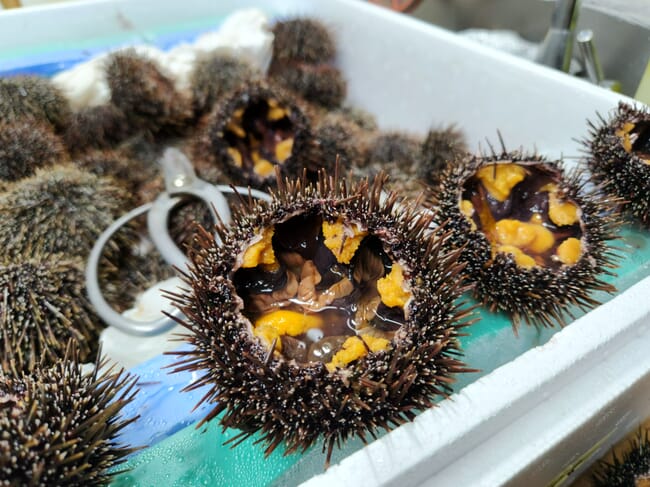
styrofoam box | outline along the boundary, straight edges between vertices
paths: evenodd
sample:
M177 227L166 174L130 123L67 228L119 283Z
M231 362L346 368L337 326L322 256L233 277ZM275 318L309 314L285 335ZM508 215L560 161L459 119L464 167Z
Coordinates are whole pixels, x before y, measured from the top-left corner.
M435 124L459 123L472 143L495 137L498 128L510 147L537 148L549 157L578 156L580 146L574 139L586 135L586 119L614 108L621 97L555 71L483 47L432 26L356 0L214 1L104 0L1 13L0 18L0 64L3 53L66 45L128 33L145 40L147 31L160 26L196 22L205 17L224 15L237 8L257 6L274 14L310 14L321 18L332 27L339 47L339 64L349 80L349 101L376 114L381 127L424 132ZM350 485L546 485L600 441L601 451L650 414L650 278L645 279L554 335L546 344L531 350L461 390L458 394L343 460L306 483L315 486Z

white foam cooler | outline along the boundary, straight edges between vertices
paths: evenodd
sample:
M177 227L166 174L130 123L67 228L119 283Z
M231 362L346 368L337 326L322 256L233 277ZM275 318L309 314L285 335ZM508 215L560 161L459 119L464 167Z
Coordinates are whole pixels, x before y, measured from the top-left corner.
M574 158L580 155L578 139L587 135L586 119L613 109L622 97L566 75L486 48L431 25L355 0L218 1L98 0L7 12L0 15L0 63L15 63L20 52L86 43L93 39L146 40L149 31L163 26L194 25L244 7L257 6L272 16L312 15L322 19L333 30L339 49L338 63L348 79L349 102L375 114L381 127L423 133L430 128L456 122L475 149L487 139L496 142L498 129L510 148L535 148L547 156ZM646 278L557 333L546 344L534 348L469 385L434 409L423 412L411 423L400 427L306 481L309 486L355 485L541 485L569 479L586 467L578 460L598 442L602 451L650 415L650 278ZM577 462L575 470L562 477L561 472Z

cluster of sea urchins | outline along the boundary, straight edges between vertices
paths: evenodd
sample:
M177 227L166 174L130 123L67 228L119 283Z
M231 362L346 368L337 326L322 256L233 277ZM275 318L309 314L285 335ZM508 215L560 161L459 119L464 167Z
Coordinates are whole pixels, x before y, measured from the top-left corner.
M465 370L459 359L458 337L470 313L457 298L466 290L457 278L463 267L457 263L458 252L441 252L442 233L430 230L431 216L404 202L398 204L396 194L382 195L383 178L348 185L347 181L323 176L317 186L300 181L280 183L271 204L250 203L235 219L230 229L218 228L223 245L208 231L197 236L191 256L193 263L185 279L191 291L171 297L188 318L183 324L193 333L186 338L194 347L181 353L175 370L195 370L203 376L187 389L209 384L210 390L202 400L214 405L204 422L224 413L220 420L224 426L240 428L244 438L259 431L269 453L283 442L288 452L306 449L322 435L329 460L334 444L355 435L364 440L379 428L388 429L412 419L417 411L430 407L438 397L449 394L454 374Z
M118 437L120 431L134 420L120 417L121 410L133 399L135 380L131 377L108 369L100 373L101 364L97 362L94 373L85 373L76 353L69 347L64 357L53 365L39 368L31 373L0 371L0 484L11 486L33 485L38 486L62 485L69 486L93 486L106 485L117 472L109 470L122 463L134 449L121 444Z
M650 227L650 111L646 108L637 108L621 102L610 120L605 120L601 117L597 123L591 123L591 138L584 142L588 152L587 163L595 181L603 186L605 191L620 198L624 202L623 206L633 218L640 222L646 227Z
M474 292L478 299L492 310L500 310L509 314L516 330L521 321L537 325L552 326L556 323L563 324L572 304L586 310L599 303L591 294L595 291L613 292L614 288L602 280L602 276L610 274L616 256L607 243L616 237L617 220L614 215L615 199L603 198L586 191L578 173L565 174L558 163L552 163L539 156L504 151L490 156L469 156L447 169L442 178L436 202L440 209L436 216L439 222L447 221L452 234L447 242L450 249L462 249L461 260L466 263L465 272L470 282L475 283Z

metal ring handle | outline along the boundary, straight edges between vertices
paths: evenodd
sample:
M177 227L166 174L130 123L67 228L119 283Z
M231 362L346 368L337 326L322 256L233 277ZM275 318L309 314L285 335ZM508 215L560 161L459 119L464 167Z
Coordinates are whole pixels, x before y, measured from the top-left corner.
M233 187L226 185L214 185L197 181L192 186L179 191L175 197L170 197L168 193L162 193L156 200L149 211L147 218L148 231L151 239L166 262L180 270L185 270L187 265L187 257L174 241L167 230L169 214L183 200L179 197L183 195L195 197L207 205L215 222L220 221L227 226L231 220L231 212L227 201L223 195L224 193L233 194L237 193L244 194L250 193L252 197L266 201L271 201L270 195L261 191L242 187ZM217 244L221 243L219 236L215 235Z
M139 336L152 336L166 332L175 326L176 322L167 316L151 321L139 321L128 318L115 311L105 299L100 288L98 271L99 263L104 248L113 236L120 228L131 220L149 211L154 203L148 203L132 210L115 221L101 234L90 252L85 273L87 294L91 303L95 308L97 313L108 325L113 326L126 333ZM177 318L183 316L179 309L175 309L170 313Z

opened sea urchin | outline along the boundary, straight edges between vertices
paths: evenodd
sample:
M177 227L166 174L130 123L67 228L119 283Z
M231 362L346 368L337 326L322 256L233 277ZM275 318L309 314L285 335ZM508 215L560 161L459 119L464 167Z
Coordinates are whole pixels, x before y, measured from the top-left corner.
M302 170L305 160L301 157L308 152L311 137L310 124L302 109L293 102L288 94L278 88L260 83L249 83L223 100L212 115L208 123L207 131L200 143L198 158L205 160L214 159L218 165L222 166L236 184L247 184L261 189L275 183L275 167L279 168L283 175L298 176ZM306 168L315 174L319 168ZM328 161L332 167L336 161Z
M591 139L584 142L589 152L587 163L594 178L598 183L603 184L606 191L626 201L624 206L632 216L646 226L650 228L650 111L646 109L638 109L620 102L617 111L608 122L601 118L598 125L591 123Z
M615 238L616 223L612 215L612 201L599 198L585 192L577 174L565 176L560 167L539 157L505 152L487 157L469 156L446 171L443 175L437 202L440 208L437 218L441 222L448 220L452 229L451 248L463 248L461 258L467 264L466 273L474 284L476 297L493 310L503 310L511 316L515 329L522 320L528 323L550 326L557 322L562 324L571 304L587 310L599 303L590 294L595 291L613 292L614 288L601 280L602 275L610 273L615 257L606 241Z
M107 485L113 475L111 468L122 463L134 450L121 443L118 438L120 431L134 420L120 417L120 412L134 397L134 381L130 376L108 370L100 375L96 368L92 374L85 374L75 354L69 353L67 357L50 367L37 370L32 374L7 375L0 370L0 484L11 486L94 486Z
M349 187L345 181L321 178L319 185L305 185L304 181L281 184L269 205L254 204L237 216L230 230L220 229L223 245L218 245L209 231L196 238L190 273L184 276L192 291L172 297L188 318L184 325L193 333L186 338L194 347L181 355L176 370L195 370L203 375L188 390L208 385L212 388L202 400L214 406L203 422L219 416L223 426L242 429L241 438L259 432L269 454L283 442L287 453L305 449L322 437L329 461L334 444L353 436L374 436L379 427L388 430L414 418L416 411L430 407L438 397L449 394L454 374L465 370L460 360L457 338L470 312L459 307L457 298L465 289L457 277L462 268L457 262L457 253L441 253L441 233L428 230L432 217L418 213L413 207L397 204L395 194L381 200L383 178L376 178L373 184L364 181Z

